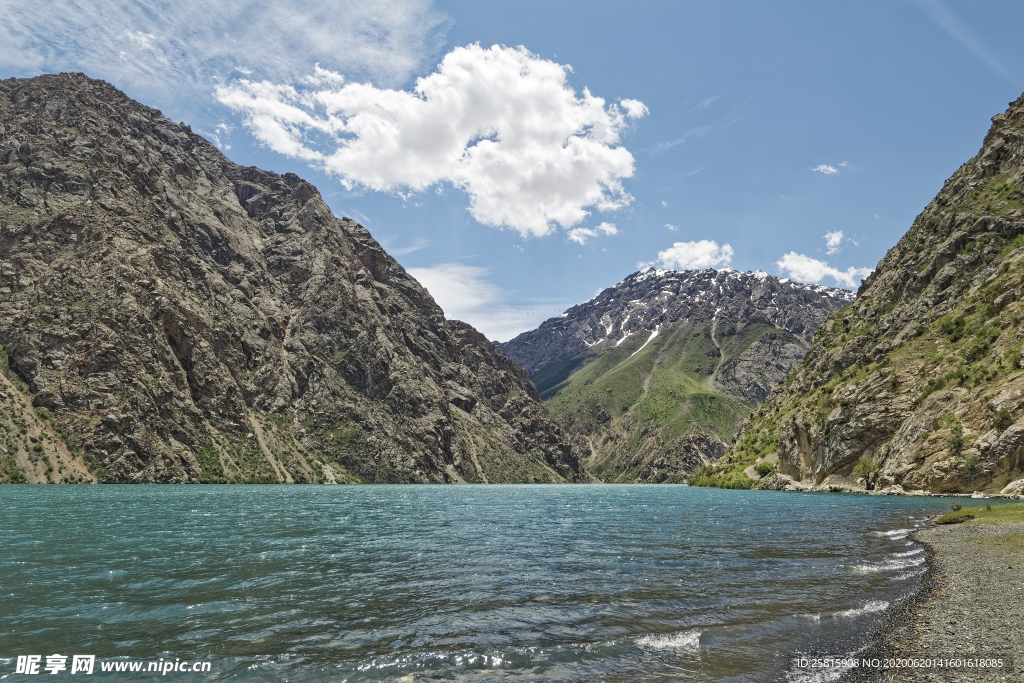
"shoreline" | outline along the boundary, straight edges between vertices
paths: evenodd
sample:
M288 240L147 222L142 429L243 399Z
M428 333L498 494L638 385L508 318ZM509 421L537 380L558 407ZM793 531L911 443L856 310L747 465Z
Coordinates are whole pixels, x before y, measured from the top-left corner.
M909 537L923 546L926 554L925 571L916 590L901 599L889 609L883 622L871 635L866 646L857 654L857 658L879 659L884 660L899 656L907 656L907 643L913 643L916 635L915 625L920 614L925 611L930 600L934 598L939 589L938 572L933 545L919 538L920 532L933 527L937 515L927 520L931 526L913 530ZM879 683L890 680L893 673L887 670L855 668L846 671L838 678L839 683Z
M890 487L882 489L869 489L846 487L816 485L818 486L802 485L791 480L785 487L767 487L763 488L756 486L748 490L766 490L787 493L820 493L851 494L875 496L930 497L950 498L1024 500L1024 493L985 492L977 490L969 492L936 492L920 490L906 490L899 486Z
M1012 657L1012 667L1003 670L951 669L849 670L839 679L844 683L891 681L914 683L1017 681L1024 669L1024 634L1019 627L1024 617L1024 523L933 525L913 531L911 538L925 546L927 570L918 589L891 609L882 625L871 637L861 656L882 659L895 658Z
M906 596L888 610L883 623L872 633L866 646L857 654L857 658L886 659L906 655L902 646L913 639L915 635L914 624L917 618L937 592L937 569L934 560L934 550L931 545L918 539L917 535L920 530L915 530L910 535L914 540L922 543L926 552L925 572L916 591ZM855 668L846 671L838 678L839 683L877 683L890 680L891 673L886 670Z

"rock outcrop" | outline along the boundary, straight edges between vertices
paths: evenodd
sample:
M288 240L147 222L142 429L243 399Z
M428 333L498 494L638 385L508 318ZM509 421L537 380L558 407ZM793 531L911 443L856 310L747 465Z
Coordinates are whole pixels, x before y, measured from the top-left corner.
M32 448L24 438L44 429L37 425L6 441L7 459L0 458L0 478L53 481L98 479L107 482L337 482L581 481L587 476L568 440L547 414L525 372L469 325L446 319L430 296L358 223L334 217L314 187L292 174L281 175L233 164L206 140L104 83L77 73L0 81L0 346L6 352L8 388L18 383L56 445L45 466L28 468Z
M855 304L831 316L817 332L812 349L788 380L776 388L743 429L742 437L720 466L744 467L771 454L777 456L779 471L804 485L888 488L913 492L998 492L1024 477L1024 377L1020 363L1024 319L1024 96L995 118L978 155L958 169L861 287Z
M784 281L761 272L744 273L731 270L669 271L648 268L632 275L590 300L500 346L509 357L526 367L555 418L575 437L581 450L591 450L587 466L605 481L679 481L696 469L717 460L726 450L738 424L805 355L814 331L828 315L854 299L851 291Z

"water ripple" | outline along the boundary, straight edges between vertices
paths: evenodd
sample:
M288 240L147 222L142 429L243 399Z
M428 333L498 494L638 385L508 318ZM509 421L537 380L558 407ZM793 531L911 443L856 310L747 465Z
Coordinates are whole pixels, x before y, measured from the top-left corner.
M422 680L491 681L777 680L787 665L786 654L805 647L848 646L881 618L888 605L915 588L925 555L907 538L915 520L942 508L929 499L721 491L672 486L196 486L12 487L0 487L5 527L0 533L1 654L90 653L102 659L212 661L215 679L318 681Z

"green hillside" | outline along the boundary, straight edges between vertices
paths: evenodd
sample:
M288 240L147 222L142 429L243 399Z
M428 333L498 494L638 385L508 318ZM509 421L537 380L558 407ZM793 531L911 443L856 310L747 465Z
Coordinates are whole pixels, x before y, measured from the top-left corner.
M715 389L716 374L726 360L740 355L765 334L778 334L778 329L766 324L730 325L715 330L711 324L680 322L660 331L652 340L649 333L632 335L616 347L610 343L594 346L578 356L539 373L534 380L553 417L569 431L588 441L592 454L587 464L594 474L607 481L679 481L687 472L710 461L709 455L723 453L741 421L756 405L747 399L730 396Z
M738 424L805 355L814 331L828 315L854 298L848 291L778 279L766 273L715 269L676 271L647 267L588 300L501 345L503 352L526 369L550 413L571 437L576 451L589 454L585 463L593 474L607 482L666 482L686 480L693 471L720 459L733 439Z

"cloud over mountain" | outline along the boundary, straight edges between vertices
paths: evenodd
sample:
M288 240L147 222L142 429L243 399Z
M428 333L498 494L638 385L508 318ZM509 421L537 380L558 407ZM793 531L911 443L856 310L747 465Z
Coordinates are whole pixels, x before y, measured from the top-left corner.
M832 278L838 285L849 288L858 287L860 279L867 277L874 269L861 267L850 267L844 271L829 265L827 262L818 260L808 256L794 252L789 252L780 258L775 265L781 270L787 272L789 277L800 282L811 283L817 283L826 277Z
M840 252L843 239L843 231L829 231L824 236L825 241L826 239L827 254L832 255Z
M689 242L677 242L667 249L659 252L655 263L666 269L686 270L693 269L702 269L725 266L730 263L733 255L733 248L728 244L719 245L714 240L701 240ZM638 264L642 266L649 264Z
M592 210L614 210L632 202L621 181L633 175L634 158L620 143L620 134L630 121L645 115L648 108L635 99L608 104L585 89L579 97L565 80L568 67L539 57L522 48L466 46L449 51L434 72L417 80L413 90L382 89L369 83L345 82L340 75L319 68L297 86L280 82L239 80L217 89L218 100L243 114L245 124L259 140L273 149L337 175L347 188L364 187L377 191L418 192L445 181L467 192L470 212L481 224L512 227L525 237L549 235L556 223L567 229L581 222Z

